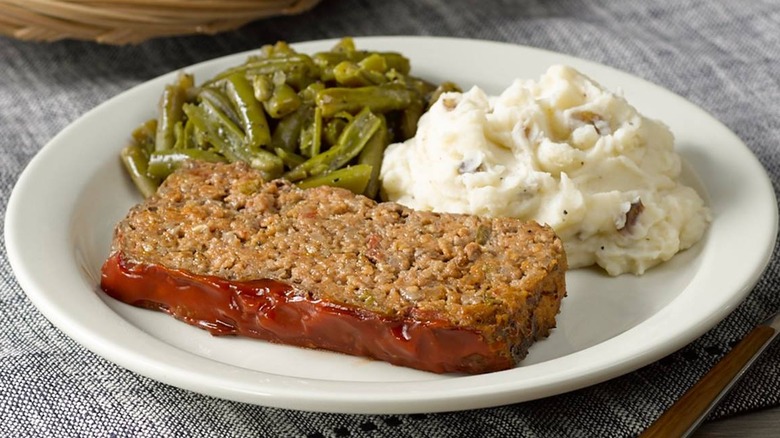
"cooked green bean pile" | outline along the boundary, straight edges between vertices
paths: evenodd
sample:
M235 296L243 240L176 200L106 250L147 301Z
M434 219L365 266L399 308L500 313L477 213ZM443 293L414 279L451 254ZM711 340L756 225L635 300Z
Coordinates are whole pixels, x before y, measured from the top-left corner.
M378 176L385 147L392 142L405 140L415 134L418 119L444 91L458 90L457 86L448 82L436 85L410 75L410 61L399 53L356 50L352 38L345 38L329 51L309 55L296 52L284 42L264 46L243 64L226 70L197 87L191 74L181 74L174 83L166 86L161 98L158 117L143 124L133 132L131 143L121 151L121 158L133 181L144 196L149 197L170 173L187 160L203 160L215 162L243 161L259 171L267 180L283 177L303 188L325 185L340 186L375 199L379 189Z

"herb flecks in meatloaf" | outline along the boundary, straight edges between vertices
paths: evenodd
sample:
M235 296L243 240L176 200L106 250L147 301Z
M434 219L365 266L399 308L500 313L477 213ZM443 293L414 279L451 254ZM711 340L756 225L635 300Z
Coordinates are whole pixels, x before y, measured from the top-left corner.
M236 283L267 279L289 285L289 298L323 303L358 312L361 318L374 318L392 325L412 322L439 330L464 331L477 335L501 361L501 367L512 366L522 359L533 341L550 333L565 290L566 259L561 242L549 227L507 218L491 219L474 216L414 211L394 203L379 203L339 188L325 187L302 190L283 180L264 182L259 174L243 164L194 163L168 177L155 195L136 207L116 228L112 252L131 265L152 265L203 277L213 277ZM425 366L377 354L361 352L390 362L438 371L484 372L496 369L495 363L482 371L477 364L491 362L471 357L469 366ZM170 311L178 303L161 303L160 309ZM309 346L351 351L313 342ZM104 289L111 290L104 277Z

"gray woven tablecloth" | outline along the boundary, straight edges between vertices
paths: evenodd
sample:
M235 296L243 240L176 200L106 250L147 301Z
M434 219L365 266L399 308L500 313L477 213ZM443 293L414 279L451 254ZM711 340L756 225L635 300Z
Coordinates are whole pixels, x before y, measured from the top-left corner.
M776 185L780 176L780 6L776 0L690 0L683 2L672 0L557 0L491 1L439 0L412 1L326 0L312 11L300 16L269 19L214 37L199 36L162 39L128 47L112 47L83 42L30 43L0 37L0 214L4 214L13 185L27 163L56 133L94 106L128 88L163 73L203 60L250 49L278 40L299 41L353 35L437 35L496 40L544 48L604 63L664 86L706 109L733 130L755 153ZM755 324L780 307L780 260L775 253L769 267L745 302L730 316L697 341L661 361L605 383L563 395L502 407L453 413L417 415L353 415L321 414L268 408L210 398L146 379L96 356L62 334L36 310L14 279L4 249L0 244L0 436L494 436L628 436L637 434L658 416ZM780 343L776 343L714 412L716 418L780 404Z

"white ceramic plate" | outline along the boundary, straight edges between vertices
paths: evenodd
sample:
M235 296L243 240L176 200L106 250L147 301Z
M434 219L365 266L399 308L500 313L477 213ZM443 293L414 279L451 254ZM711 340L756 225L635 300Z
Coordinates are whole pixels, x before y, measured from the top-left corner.
M113 227L140 198L123 172L117 156L135 126L152 116L163 86L173 80L176 71L131 89L90 111L54 138L31 162L14 188L8 207L5 231L9 259L23 289L41 312L65 333L94 352L126 368L162 382L217 397L270 406L306 410L359 413L400 413L446 411L485 407L535 399L591 385L637 369L689 343L725 317L747 294L767 264L775 239L777 216L774 192L762 166L735 135L701 109L662 88L611 68L560 54L500 43L427 37L356 38L359 48L401 51L412 59L413 73L434 81L453 80L465 87L475 83L496 94L516 77L536 78L553 63L571 64L611 89L620 89L639 110L668 124L676 135L678 149L687 163L684 177L708 198L715 218L703 242L641 277L626 275L614 279L591 269L568 273L569 291L553 335L533 346L527 359L516 369L476 376L436 375L345 355L282 346L240 338L217 338L160 313L136 308L112 300L98 291L99 268L107 255ZM202 80L224 68L241 63L247 54L238 54L186 68ZM334 40L296 44L300 51L311 52L331 48Z

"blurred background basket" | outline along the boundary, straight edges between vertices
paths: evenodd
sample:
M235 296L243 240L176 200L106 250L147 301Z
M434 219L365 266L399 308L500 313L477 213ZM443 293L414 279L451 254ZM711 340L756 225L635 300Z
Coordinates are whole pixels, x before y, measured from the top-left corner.
M311 9L320 0L0 0L0 33L22 40L51 41L66 39L86 40L109 44L132 44L156 37L195 34L211 34L234 29L257 19L278 15L295 14Z

